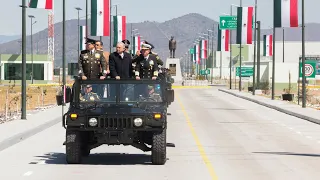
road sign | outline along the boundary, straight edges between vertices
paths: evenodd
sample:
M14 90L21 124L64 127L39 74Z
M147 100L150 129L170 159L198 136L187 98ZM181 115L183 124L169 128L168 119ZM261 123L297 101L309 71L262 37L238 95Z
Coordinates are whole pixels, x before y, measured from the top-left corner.
M241 77L248 77L253 76L253 67L241 67ZM239 76L239 73L240 67L236 67L236 76Z
M189 48L189 53L192 54L194 54L194 49L192 47L190 50Z
M316 72L316 61L310 61L306 60L305 63L305 74L306 78L315 78ZM302 77L302 62L299 62L299 71L300 69L299 77Z
M204 70L203 68L201 71L200 69L200 75L209 75L210 74L210 70L208 69Z
M235 30L237 29L237 16L220 16L219 19L219 29L224 30L224 29ZM254 18L252 18L252 28L254 28Z

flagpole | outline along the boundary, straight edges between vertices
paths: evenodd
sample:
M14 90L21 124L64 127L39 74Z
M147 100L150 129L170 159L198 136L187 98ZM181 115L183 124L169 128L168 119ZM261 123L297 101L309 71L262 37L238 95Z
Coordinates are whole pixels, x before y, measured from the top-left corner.
M255 11L254 20L255 18L254 25L254 55L253 70L253 89L252 94L255 95L255 86L256 72L255 74L256 68L256 54L257 54L256 50L258 49L256 49L257 43L256 41L257 39L256 27L257 21L257 0L255 0Z
M110 10L110 22L109 26L111 27L109 27L110 33L109 31L110 35L110 43L109 41L110 45L110 55L112 52L112 26L111 28L112 24L112 0L110 0L109 4L110 8L109 6Z
M240 86L242 85L241 82L241 76L242 78L241 74L242 70L241 72L242 68L241 69L242 65L242 39L241 37L240 44L240 50L239 54L240 58L240 62L239 75L239 90L240 92L242 87ZM240 8L242 8L242 0L240 0Z
M86 0L86 38L88 38L88 0Z
M275 13L275 1L272 3L274 4L273 11L273 47L272 45L273 51L272 67L272 92L271 99L274 100L275 86L275 48L276 50L275 45L275 21L276 23L275 18L276 20Z
M230 65L229 74L230 72L229 77L230 75L229 79L230 87L228 88L232 89L232 69L231 71L232 65L232 49L231 51L232 47L231 48L232 40L232 31L230 28L229 33L229 43L230 59L230 63L229 63ZM232 4L230 7L230 14L232 17Z
M306 108L306 86L305 69L305 21L304 16L305 12L304 4L304 0L302 0L302 6L301 4L302 10L302 108Z

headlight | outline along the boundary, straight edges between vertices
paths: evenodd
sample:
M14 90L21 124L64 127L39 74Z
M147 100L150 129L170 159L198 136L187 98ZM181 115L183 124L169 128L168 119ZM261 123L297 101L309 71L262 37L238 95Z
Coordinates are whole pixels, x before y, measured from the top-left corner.
M139 127L143 124L143 120L140 118L135 118L134 121L134 125L138 127Z
M97 125L97 123L98 123L96 118L90 118L89 121L89 125L93 127Z

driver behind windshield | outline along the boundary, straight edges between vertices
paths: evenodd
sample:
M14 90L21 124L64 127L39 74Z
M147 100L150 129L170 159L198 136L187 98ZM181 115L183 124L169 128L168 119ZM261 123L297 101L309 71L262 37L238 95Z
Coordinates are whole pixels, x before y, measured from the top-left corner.
M160 94L156 93L155 91L155 87L152 85L148 85L148 99L151 99L155 101L156 102L161 102L162 100Z
M92 92L92 85L86 85L85 88L85 94L82 96L80 93L80 101L93 101L100 100L99 96L96 93Z

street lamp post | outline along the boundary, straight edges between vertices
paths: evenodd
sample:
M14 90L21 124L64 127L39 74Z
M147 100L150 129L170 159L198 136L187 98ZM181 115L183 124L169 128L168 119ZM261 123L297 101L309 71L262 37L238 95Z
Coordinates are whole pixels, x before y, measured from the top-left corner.
M83 9L80 8L78 7L74 8L77 10L78 14L78 57L80 54L80 20L79 11ZM87 15L86 16L87 18Z
M20 6L22 9L22 54L22 70L21 87L21 118L22 120L26 120L26 8L27 8L25 0L22 0L22 5Z
M34 76L33 61L33 33L32 28L33 30L33 24L34 24L38 21L36 21L33 23L33 18L36 18L32 15L27 16L31 19L31 65L32 63L31 67L32 65L31 76L31 84L33 84Z

